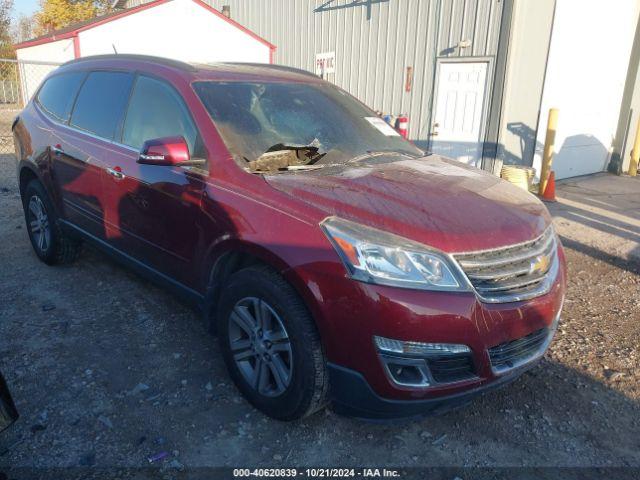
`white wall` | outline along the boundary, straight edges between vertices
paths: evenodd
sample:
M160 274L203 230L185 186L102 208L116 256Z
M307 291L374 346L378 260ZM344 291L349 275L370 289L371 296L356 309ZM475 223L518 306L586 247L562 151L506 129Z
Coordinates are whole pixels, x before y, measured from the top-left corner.
M26 62L19 64L21 89L23 97L23 102L27 102L35 92L43 79L57 66L53 65L46 65L34 63L28 63L31 61L40 62L63 63L74 58L74 48L72 39L65 39L20 49L16 50L17 58L20 62Z
M84 31L79 33L81 56L114 53L114 48L119 53L130 53L154 55L192 62L210 62L225 61L270 63L270 51L269 47L191 0L173 0L167 3L144 10Z
M515 164L532 165L536 143L536 131L549 49L555 4L555 0L515 0L508 51L508 60L503 97L501 121L499 134L498 157L506 164Z
M18 60L28 61L29 60L53 62L57 62L62 63L74 59L74 52L73 39L70 38L19 49L16 51Z
M603 171L608 163L612 143L616 130L627 71L638 15L638 0L557 0L547 71L544 88L534 165L539 172L549 109L553 107L560 109L553 168L558 179Z

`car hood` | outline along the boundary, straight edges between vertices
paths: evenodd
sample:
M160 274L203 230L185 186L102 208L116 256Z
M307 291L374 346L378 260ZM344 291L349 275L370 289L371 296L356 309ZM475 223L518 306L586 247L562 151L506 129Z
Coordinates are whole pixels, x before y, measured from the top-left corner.
M336 216L358 222L420 242L450 253L490 249L527 241L539 236L550 223L550 217L544 205L533 195L486 172L463 165L455 161L432 155L419 159L397 160L391 157L368 164L359 163L339 166L328 166L320 170L264 176L266 181L274 188L319 209L326 216Z

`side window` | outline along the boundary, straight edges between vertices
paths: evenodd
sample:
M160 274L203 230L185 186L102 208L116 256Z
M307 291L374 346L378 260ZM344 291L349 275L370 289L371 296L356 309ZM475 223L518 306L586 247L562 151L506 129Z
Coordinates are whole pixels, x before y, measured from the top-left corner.
M120 72L97 71L89 74L78 95L71 117L71 125L112 141L120 129L130 90L133 77L131 74Z
M176 91L165 82L144 76L139 76L134 87L124 125L122 143L137 149L140 149L145 141L157 138L180 135L184 137L189 147L190 154L194 157L201 157L202 153L197 130L182 99Z
M46 81L38 93L37 100L41 107L47 112L58 119L64 122L68 121L73 102L78 90L86 74L85 72L70 72L53 76Z

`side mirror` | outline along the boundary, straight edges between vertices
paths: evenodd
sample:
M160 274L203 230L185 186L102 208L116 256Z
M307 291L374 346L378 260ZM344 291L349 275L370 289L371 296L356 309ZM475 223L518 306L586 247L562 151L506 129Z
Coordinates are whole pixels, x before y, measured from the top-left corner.
M189 163L190 159L189 149L185 139L180 135L175 137L166 137L149 140L144 143L139 156L137 163L142 164L164 166L174 166Z

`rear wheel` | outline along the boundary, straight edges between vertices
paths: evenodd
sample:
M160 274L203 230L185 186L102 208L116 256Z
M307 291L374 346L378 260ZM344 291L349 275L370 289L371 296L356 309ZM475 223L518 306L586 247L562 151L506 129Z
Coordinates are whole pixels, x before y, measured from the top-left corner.
M235 273L221 295L218 322L218 335L222 351L231 376L239 389L254 406L271 417L282 420L291 420L310 415L326 404L328 381L324 355L315 325L304 304L292 287L278 274L266 266L253 266Z
M50 265L57 264L69 263L77 257L80 251L80 242L65 235L58 223L54 208L42 184L37 180L32 180L25 189L23 197L23 206L28 233L34 250L38 257L44 262Z

